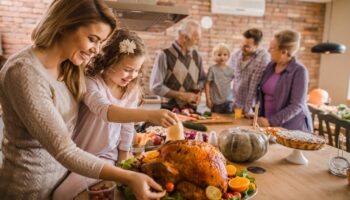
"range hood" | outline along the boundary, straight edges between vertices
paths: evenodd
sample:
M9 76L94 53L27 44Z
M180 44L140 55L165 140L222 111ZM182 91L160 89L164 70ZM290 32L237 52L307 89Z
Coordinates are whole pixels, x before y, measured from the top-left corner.
M160 32L165 30L176 23L188 16L188 8L184 7L174 6L168 6L147 4L133 3L125 3L113 1L105 1L108 6L113 9L113 11L119 21L121 27L136 31Z

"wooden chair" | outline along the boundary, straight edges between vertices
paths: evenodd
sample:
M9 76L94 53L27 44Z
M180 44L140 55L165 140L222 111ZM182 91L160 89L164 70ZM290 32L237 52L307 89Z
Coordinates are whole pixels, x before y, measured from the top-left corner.
M319 124L319 131L320 135L324 136L326 134L328 135L328 139L329 145L334 146L338 148L340 146L339 142L339 138L341 134L344 134L346 142L346 151L350 152L350 121L343 120L333 114L330 114L323 113L319 114L319 119L320 123ZM333 140L334 138L335 145L333 145Z
M308 105L308 108L311 114L312 121L314 129L315 134L316 133L319 133L319 115L323 113L323 110L317 108L311 105Z

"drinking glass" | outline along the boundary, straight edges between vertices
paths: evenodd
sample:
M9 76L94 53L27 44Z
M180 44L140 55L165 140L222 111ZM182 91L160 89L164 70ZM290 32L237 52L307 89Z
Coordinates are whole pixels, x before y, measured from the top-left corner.
M241 119L242 115L242 107L235 107L234 110L234 118L237 119Z
M132 153L134 157L138 157L142 155L143 152L144 154L145 148L144 146L133 146L131 150Z

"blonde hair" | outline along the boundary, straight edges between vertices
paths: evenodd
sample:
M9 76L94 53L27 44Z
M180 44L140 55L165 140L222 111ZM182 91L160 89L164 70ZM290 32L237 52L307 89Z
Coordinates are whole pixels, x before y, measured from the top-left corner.
M279 32L273 36L278 43L278 49L281 50L286 50L288 51L288 55L289 57L293 57L296 53L300 46L300 37L301 39L300 33L293 30L286 30Z
M230 55L230 48L224 43L220 43L218 44L213 48L212 53L214 56L215 54L216 53L220 51L225 50L229 53L227 54Z
M103 0L54 0L51 4L46 12L33 31L31 37L36 48L42 49L46 49L51 47L61 40L64 32L74 31L82 26L86 26L93 23L102 22L108 24L113 31L117 27L115 18L113 14L105 4ZM84 75L84 67L74 65L69 59L61 63L62 73L61 75L65 83L70 91L77 100L81 99L86 90Z

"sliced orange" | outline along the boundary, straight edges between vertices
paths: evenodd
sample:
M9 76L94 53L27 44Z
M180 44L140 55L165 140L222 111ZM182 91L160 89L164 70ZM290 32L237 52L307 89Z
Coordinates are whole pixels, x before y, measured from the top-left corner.
M150 151L146 153L144 159L143 157L142 162L146 162L145 163L154 161L158 158L160 154L159 151Z
M235 166L233 165L226 165L227 176L228 175L230 177L235 175L237 170Z
M222 193L220 189L214 186L208 186L205 191L206 197L210 200L221 200L222 196Z
M160 154L159 151L155 150L153 151L149 151L145 153L145 156L149 158L154 158L159 157Z
M230 179L228 184L231 190L233 191L242 192L249 188L250 183L249 179L245 178L246 177L241 177L237 176L237 177Z
M142 160L143 163L149 163L157 160L157 158L152 158L144 157Z

